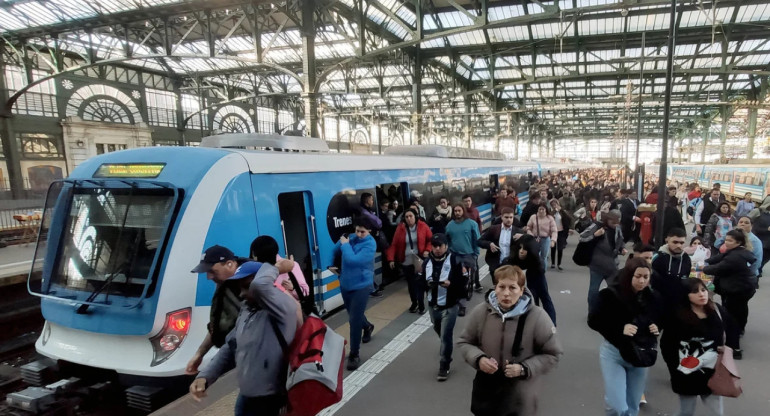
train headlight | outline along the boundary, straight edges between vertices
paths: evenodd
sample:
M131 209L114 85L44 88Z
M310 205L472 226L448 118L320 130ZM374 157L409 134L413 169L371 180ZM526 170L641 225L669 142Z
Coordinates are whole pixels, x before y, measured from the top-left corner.
M166 361L182 344L189 331L191 320L191 307L167 313L163 329L156 335L150 339L153 349L154 355L150 366L156 366Z

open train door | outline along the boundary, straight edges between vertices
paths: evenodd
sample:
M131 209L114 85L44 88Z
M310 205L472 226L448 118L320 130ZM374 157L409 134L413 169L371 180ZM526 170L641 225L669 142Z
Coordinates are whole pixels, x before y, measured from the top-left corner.
M315 213L311 194L308 190L278 194L278 201L283 239L283 256L293 255L295 261L299 264L309 288L308 296L315 300L315 304L319 311L323 310L323 298L315 295L317 291L316 282L321 282L320 258Z

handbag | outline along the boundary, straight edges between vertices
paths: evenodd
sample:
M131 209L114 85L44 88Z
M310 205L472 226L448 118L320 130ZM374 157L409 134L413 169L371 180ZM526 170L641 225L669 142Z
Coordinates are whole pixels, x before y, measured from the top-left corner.
M736 364L733 357L733 349L724 344L723 351L719 352L714 374L709 379L707 385L714 395L729 397L739 397L742 393L742 385L741 378L738 372ZM724 324L721 314L717 306L716 310L717 314ZM723 338L726 342L726 336L723 331Z
M586 266L590 265L593 253L598 241L600 237L596 237L589 241L585 242L579 242L575 249L574 253L572 258L574 263L579 266Z

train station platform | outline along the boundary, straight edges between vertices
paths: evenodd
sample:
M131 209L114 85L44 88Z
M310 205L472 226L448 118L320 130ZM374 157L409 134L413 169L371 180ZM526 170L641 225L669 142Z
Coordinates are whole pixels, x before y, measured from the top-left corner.
M0 248L0 287L8 286L26 281L32 264L32 259L35 252L35 242L30 244L12 245L6 247Z
M439 339L430 328L429 316L408 313L409 302L405 282L400 281L385 289L386 297L371 300L366 315L376 326L372 342L361 347L362 365L356 372L345 372L344 397L342 402L323 411L323 416L370 416L417 415L470 416L470 402L474 370L464 362L456 348L449 378L446 382L437 382ZM551 295L556 307L559 336L565 350L557 369L545 376L540 398L540 416L571 415L603 415L603 383L599 365L599 345L602 337L586 325L587 312L588 268L574 265L570 259L578 238L571 235L564 257L564 271L548 270L547 277ZM766 280L749 304L750 316L742 346L745 358L737 363L744 382L744 394L738 399L725 398L725 415L770 415L770 356L765 352L770 339L770 280ZM160 416L231 416L238 390L232 372L209 388L209 396L198 404L188 394L153 414ZM672 416L678 412L678 398L671 390L665 362L660 358L649 374L646 393L648 403L642 406L641 415ZM340 334L347 336L347 318L344 309L326 320ZM455 339L461 332L467 319L459 317L455 331ZM470 306L481 303L482 295L475 295ZM487 289L492 285L487 277L482 283ZM700 404L696 415L706 415Z

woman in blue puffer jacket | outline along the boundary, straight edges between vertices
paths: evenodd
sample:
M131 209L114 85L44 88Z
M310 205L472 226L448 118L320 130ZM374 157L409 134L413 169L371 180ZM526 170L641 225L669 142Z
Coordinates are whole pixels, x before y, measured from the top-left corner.
M350 334L350 353L348 359L347 369L353 371L360 365L359 350L361 341L366 343L370 341L374 326L365 318L365 312L370 293L373 289L374 261L376 246L375 240L370 234L373 227L365 217L360 217L355 222L355 235L348 237L342 236L335 246L335 255L341 252L341 269L339 278L342 296L345 308L349 316Z

